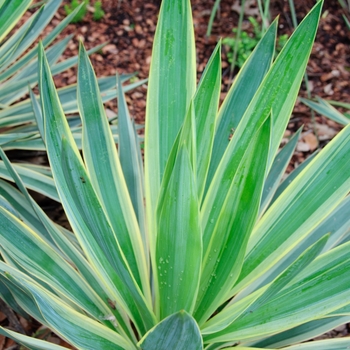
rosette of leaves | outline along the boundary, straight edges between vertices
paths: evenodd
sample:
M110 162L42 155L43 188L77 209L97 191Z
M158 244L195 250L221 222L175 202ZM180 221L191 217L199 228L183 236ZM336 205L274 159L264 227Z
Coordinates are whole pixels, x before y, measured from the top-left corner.
M77 94L79 112L83 121L82 157L75 142L55 88L44 52L40 46L40 85L43 135L57 191L74 233L51 222L29 195L21 179L1 151L2 156L19 190L1 181L2 206L0 213L1 252L4 259L0 264L1 278L22 308L77 349L286 349L341 349L349 346L349 338L319 341L295 345L349 321L350 289L349 218L350 162L350 127L346 128L321 151L280 182L296 145L297 135L278 153L279 146L301 84L321 13L322 2L317 3L301 23L274 61L277 21L273 22L237 77L222 106L218 111L221 81L220 44L216 47L197 87L195 70L196 60L190 1L163 0L153 48L147 103L144 157L144 175L137 133L129 117L119 77L118 84L119 141L117 150L104 111L95 75L84 48L80 47ZM0 331L31 349L64 349L1 327Z
M28 98L28 86L33 89L38 83L37 60L37 45L33 45L50 22L63 0L50 0L39 9L10 36L10 32L20 20L22 16L31 4L33 0L5 0L0 2L0 106L0 146L7 150L15 149L19 150L44 151L45 147L40 134L40 124L37 124L34 112L41 113L38 101L38 97L31 93L31 98ZM74 17L79 10L79 6L58 24L42 40L42 44L45 49L52 74L56 75L76 65L78 60L77 56L62 61L58 61L73 36L69 36L59 41L53 42ZM82 135L81 122L78 112L76 96L77 85L74 84L58 89L58 95L65 113L70 115L68 120L75 140L80 148ZM52 198L58 199L53 182L51 172L47 167L22 164L15 167L29 188L39 190L38 185L42 188L50 187L53 193ZM97 79L103 101L104 102L116 97L116 76L111 76ZM4 164L0 161L0 177L12 180ZM125 86L123 91L129 91L145 81L138 81ZM117 127L116 118L111 122L114 138L117 142ZM88 51L88 55L101 49L104 45L100 45ZM120 80L125 81L133 75L123 75Z

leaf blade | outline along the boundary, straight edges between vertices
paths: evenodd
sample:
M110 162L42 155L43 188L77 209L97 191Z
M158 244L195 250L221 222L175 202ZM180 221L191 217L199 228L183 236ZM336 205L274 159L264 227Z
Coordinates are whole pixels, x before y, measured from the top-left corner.
M170 315L179 310L183 309L190 313L193 311L196 296L198 288L202 253L201 232L199 224L199 208L197 196L197 189L192 170L189 154L184 146L180 147L177 156L172 174L168 184L166 197L164 198L158 219L158 229L156 251L157 271L159 291L159 297L160 319Z
M226 294L232 287L238 277L243 262L246 245L257 218L265 176L269 151L271 122L269 118L254 137L239 166L230 188L226 195L226 199L220 210L220 214L216 222L211 220L205 229L203 237L203 242L205 251L199 293L196 305L195 317L201 325L220 304L225 301ZM214 206L221 205L214 202ZM232 262L232 257L236 258Z
M145 187L147 202L147 219L150 235L150 249L154 257L156 238L156 221L155 214L163 173L173 144L183 122L195 90L196 78L195 74L196 68L194 35L191 11L190 0L184 0L177 2L167 0L162 2L154 43L150 71L146 110L145 151Z
M148 273L145 253L142 244L141 232L134 211L116 149L101 100L96 78L87 54L80 44L78 80L78 102L83 122L83 152L89 176L114 232L115 237L118 233L118 240L121 249L127 257L129 265L134 277L151 306L151 295L148 280ZM117 211L120 215L114 215Z
M198 327L194 319L185 311L181 311L168 317L158 324L155 328L151 329L139 343L139 346L144 350L159 350L167 348L174 350L198 350L203 348L202 339Z

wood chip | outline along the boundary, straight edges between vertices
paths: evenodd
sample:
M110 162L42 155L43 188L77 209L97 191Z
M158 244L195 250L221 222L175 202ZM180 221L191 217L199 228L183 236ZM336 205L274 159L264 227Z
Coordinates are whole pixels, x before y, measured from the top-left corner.
M312 151L316 150L318 146L318 142L316 136L312 133L308 132L310 133L304 133L302 138L309 146L310 147L310 151Z

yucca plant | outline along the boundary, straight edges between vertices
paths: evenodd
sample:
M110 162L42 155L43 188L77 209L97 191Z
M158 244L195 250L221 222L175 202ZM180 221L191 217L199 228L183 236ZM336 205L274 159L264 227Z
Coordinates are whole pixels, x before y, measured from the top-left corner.
M318 2L299 26L273 63L277 23L273 22L236 79L221 108L217 112L220 92L220 43L216 48L197 87L196 84L194 35L189 1L163 0L154 42L147 103L144 155L145 173L144 178L138 136L129 117L119 78L118 83L119 142L117 151L104 111L95 76L84 47L80 47L77 91L79 110L83 123L82 158L76 145L59 100L42 46L39 51L41 107L37 112L56 187L74 234L51 222L29 195L22 181L2 152L3 159L19 190L1 181L2 206L0 213L1 254L0 277L18 304L27 312L78 349L277 349L345 349L350 343L348 338L292 345L312 338L350 320L350 256L349 252L350 128L346 128L318 154L300 167L279 184L296 145L297 135L278 153L279 146L302 80L320 17L322 2ZM0 328L0 332L31 349L64 349L62 347Z

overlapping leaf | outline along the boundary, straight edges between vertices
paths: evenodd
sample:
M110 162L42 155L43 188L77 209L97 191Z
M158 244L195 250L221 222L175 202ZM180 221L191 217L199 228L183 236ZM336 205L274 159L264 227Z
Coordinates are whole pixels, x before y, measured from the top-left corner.
M202 339L197 325L194 319L189 314L184 311L181 311L166 318L155 327L149 331L139 343L140 347L144 350L150 350L171 348L173 350L197 350L202 348Z
M217 119L217 125L208 176L207 189L210 184L216 170L232 136L252 99L269 69L271 65L274 53L277 21L275 21L265 34L260 42L256 47L245 63L238 74L225 99L220 109Z
M203 236L204 254L199 294L197 301L195 316L200 324L224 301L226 294L231 288L238 277L243 260L246 245L257 218L268 160L271 126L271 122L269 118L254 137L244 156L228 191L227 198L220 211L218 218L210 220L211 235Z
M91 185L90 179L86 171L73 140L67 123L59 103L57 94L52 81L47 63L41 50L40 56L41 60L41 79L40 83L43 113L45 122L45 137L50 162L60 198L71 224L88 259L101 276L110 294L110 298L130 311L130 315L141 332L153 326L154 322L153 316L132 275L124 255L121 251L116 237L111 232L110 224L106 218L105 213ZM62 165L62 155L66 157ZM111 246L106 243L113 241ZM94 205L90 204L93 199Z
M1 283L13 293L13 302L78 348L169 349L200 349L204 346L208 349L272 349L281 346L298 349L293 343L305 340L348 320L350 313L349 244L347 205L350 183L348 155L350 151L350 126L346 127L325 149L302 165L279 186L280 181L295 146L298 134L278 155L277 151L298 92L315 35L322 4L318 3L300 25L271 66L277 22L273 23L236 80L218 113L217 109L220 91L220 44L216 47L196 91L194 41L189 0L163 0L153 53L147 108L145 159L145 187L147 217L144 221L142 167L137 135L128 114L120 78L97 81L85 51L81 48L79 57L78 106L69 95L76 87L56 92L42 46L40 50L41 110L33 93L32 100L39 131L35 130L35 123L17 128L0 139L5 146L39 146L39 132L45 141L52 170L40 167L12 167L3 153L3 174L14 179L21 193L0 181L0 218L3 241L0 251L5 262L0 262ZM24 186L40 187L34 180L36 174L47 181L44 190L62 202L75 235L55 226L33 201ZM116 125L110 127L101 102L117 93L119 102L119 157L115 144ZM3 125L20 124L34 115L26 101L10 111L1 111ZM320 341L300 348L344 348L349 342L341 340L336 342ZM1 330L29 347L42 349L43 343ZM26 29L39 25L42 9L19 35L26 42ZM12 87L20 87L24 71L11 79ZM79 108L83 123L81 130L78 115L66 119L63 111L76 113ZM59 45L47 53L54 63L60 49ZM3 63L20 48L14 45L2 59ZM63 66L53 64L52 71L59 71ZM84 153L84 163L78 149L81 145ZM5 98L14 98L11 90ZM99 97L101 91L107 92L103 98ZM34 73L29 65L27 72Z
M349 151L350 128L346 127L304 170L278 198L259 222L254 231L248 246L246 259L236 290L240 289L244 284L252 282L252 275L255 279L279 260L284 255L290 251L340 203L350 189L350 180L347 168L350 164L345 160Z
M195 92L196 76L196 65L194 35L190 4L189 0L167 1L162 4L153 47L149 81L149 91L147 97L145 143L145 187L148 228L151 252L154 257L157 228L155 224L156 220L155 215L162 178L171 149L185 118L189 106Z
M15 25L21 16L27 9L31 2L31 0L14 0L16 1L10 0L3 0L1 4L0 15L0 42L6 36Z

